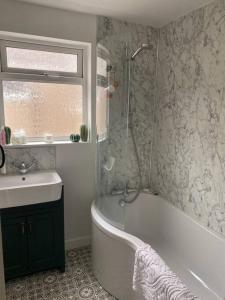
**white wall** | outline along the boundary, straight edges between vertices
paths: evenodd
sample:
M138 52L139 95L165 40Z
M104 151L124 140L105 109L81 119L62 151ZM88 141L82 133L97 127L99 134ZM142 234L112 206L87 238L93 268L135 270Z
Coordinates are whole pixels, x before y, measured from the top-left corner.
M91 43L92 49L92 58L91 69L92 79L91 83L92 87L91 91L92 105L92 128L95 129L95 101L96 47L96 17L89 15L50 8L35 5L12 0L0 0L0 31L6 31L71 40ZM56 147L56 167L63 179L65 186L65 228L66 240L88 241L86 237L90 236L90 204L95 196L95 143L93 137L92 143L88 144L61 145ZM95 134L94 130L92 138Z
M91 116L92 128L95 128L95 83L96 65L95 61L96 55L96 17L78 13L43 7L11 0L0 0L0 31L5 31L29 34L91 43L92 53L91 73L92 77L91 85L92 111ZM95 196L95 143L93 138L91 144L65 145L56 146L56 167L63 179L65 186L65 228L66 240L70 241L69 246L80 245L87 242L90 235L90 206L91 202ZM0 260L0 299L4 300L5 296L4 289L4 278L1 278L3 270ZM95 134L94 130L92 138ZM2 253L0 249L0 257Z
M94 145L90 144L73 144L71 145L61 145L56 147L56 164L57 170L63 179L65 186L65 222L67 247L71 248L88 243L90 238L91 221L90 212L90 206L95 194L95 181L94 154L95 152Z
M0 30L16 32L58 38L82 41L95 43L96 37L96 17L89 15L50 8L35 5L12 0L0 0Z

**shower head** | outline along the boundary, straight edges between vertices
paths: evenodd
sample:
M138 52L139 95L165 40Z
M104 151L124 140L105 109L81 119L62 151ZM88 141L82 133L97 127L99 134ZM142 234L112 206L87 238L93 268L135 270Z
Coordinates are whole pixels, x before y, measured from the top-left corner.
M146 49L151 50L153 49L153 46L150 44L143 44L132 54L131 59L132 60L134 60L138 54L142 51Z

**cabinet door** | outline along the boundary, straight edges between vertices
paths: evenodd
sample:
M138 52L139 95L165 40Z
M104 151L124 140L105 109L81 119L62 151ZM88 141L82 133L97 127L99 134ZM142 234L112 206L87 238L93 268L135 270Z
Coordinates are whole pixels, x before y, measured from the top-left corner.
M4 259L5 275L6 279L12 278L26 273L28 265L27 248L26 222L26 218L20 217L10 218L2 222L2 231L3 251Z
M32 272L54 267L56 262L57 254L57 236L56 231L57 219L57 215L54 209L47 212L34 215L27 218L28 233L29 253L29 265Z

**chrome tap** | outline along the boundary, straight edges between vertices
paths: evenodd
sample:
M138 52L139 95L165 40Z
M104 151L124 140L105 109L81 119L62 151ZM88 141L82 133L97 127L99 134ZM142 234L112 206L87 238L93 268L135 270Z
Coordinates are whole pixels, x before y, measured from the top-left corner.
M34 165L35 163L35 161L33 161L29 164L25 164L23 161L21 164L17 165L15 163L15 167L18 169L19 173L23 175L28 173Z
M115 190L111 192L111 195L121 195L125 197L125 198L129 196L131 194L137 191L137 189L129 189L128 185L128 181L125 185L123 190Z

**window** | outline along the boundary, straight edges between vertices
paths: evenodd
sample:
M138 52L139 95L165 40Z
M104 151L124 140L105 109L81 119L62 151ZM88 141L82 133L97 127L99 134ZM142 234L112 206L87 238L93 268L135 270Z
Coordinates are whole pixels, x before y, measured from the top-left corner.
M29 141L37 141L42 140L45 133L49 133L53 134L55 140L67 140L71 133L79 133L81 124L87 124L87 81L86 62L86 48L81 46L75 48L60 46L43 45L30 43L23 43L0 40L1 62L0 83L2 87L3 108L5 125L10 127L13 132L23 129Z
M76 74L77 72L77 55L73 54L56 53L52 52L42 51L38 50L22 49L6 47L7 67L13 69L17 69L17 71L26 69L30 70L34 70L34 72L41 71L47 71L54 72L52 71L59 72L70 72Z
M107 71L107 67L109 64L109 54L107 49L100 45L98 45L97 52L97 78L96 99L96 115L97 133L100 141L101 140L107 138L108 118L108 95L107 88L109 84L109 74Z

